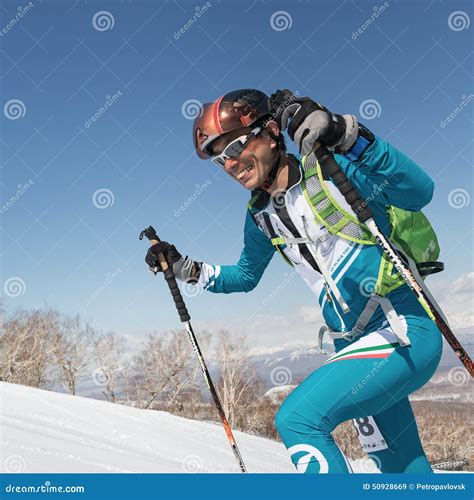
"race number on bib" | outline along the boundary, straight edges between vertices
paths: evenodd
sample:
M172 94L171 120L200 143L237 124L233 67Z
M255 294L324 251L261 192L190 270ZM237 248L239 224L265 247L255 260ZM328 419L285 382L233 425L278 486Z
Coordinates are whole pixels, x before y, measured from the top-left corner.
M367 417L363 417L352 420L357 431L362 448L368 453L383 450L388 448L386 441L382 435L372 416Z

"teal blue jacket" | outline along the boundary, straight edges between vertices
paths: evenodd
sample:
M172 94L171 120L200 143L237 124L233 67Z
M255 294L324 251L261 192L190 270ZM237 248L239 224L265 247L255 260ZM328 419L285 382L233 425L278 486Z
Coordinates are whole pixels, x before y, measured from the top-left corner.
M406 210L419 211L431 201L434 189L434 182L416 163L387 142L377 137L357 161L350 161L344 155L336 154L335 158L348 178L363 197L367 199L376 221L385 234L389 234L389 223L386 213L386 205L392 205ZM217 276L208 280L207 290L216 293L249 292L257 286L275 251L274 247L267 236L256 226L247 210L244 228L244 246L237 263L233 265L222 265ZM373 200L371 195L374 185L385 187Z

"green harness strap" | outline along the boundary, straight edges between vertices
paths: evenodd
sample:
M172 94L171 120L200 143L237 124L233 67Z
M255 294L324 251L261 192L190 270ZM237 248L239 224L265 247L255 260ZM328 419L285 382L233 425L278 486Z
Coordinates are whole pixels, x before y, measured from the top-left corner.
M357 243L373 245L376 241L366 227L360 224L355 216L347 212L341 207L337 203L328 189L324 180L320 164L317 160L315 152L303 157L301 163L304 173L301 186L304 195L310 207L317 222L324 225L331 234L340 236L346 239Z

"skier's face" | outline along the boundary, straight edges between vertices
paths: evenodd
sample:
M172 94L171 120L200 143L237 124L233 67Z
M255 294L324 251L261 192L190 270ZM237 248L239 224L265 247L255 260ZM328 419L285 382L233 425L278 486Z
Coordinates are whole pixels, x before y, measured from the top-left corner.
M223 168L230 176L248 190L252 190L262 185L268 176L275 159L275 151L277 144L267 133L261 132L246 143L245 148L238 157L226 159ZM212 143L212 152L216 155L221 154L224 150L226 146L239 137L247 135L251 132L252 128L243 128L225 135L218 139Z

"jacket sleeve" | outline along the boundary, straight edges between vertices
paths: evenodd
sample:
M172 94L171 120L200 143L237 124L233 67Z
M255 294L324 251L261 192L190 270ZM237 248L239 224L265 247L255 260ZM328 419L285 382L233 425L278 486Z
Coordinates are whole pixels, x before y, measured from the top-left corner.
M385 206L392 205L405 210L416 211L420 210L431 201L434 189L434 183L425 171L405 155L387 142L377 137L357 161L352 162L342 155L337 155L337 159L361 194L371 202Z
M261 278L275 251L275 247L271 243L268 237L257 227L248 211L247 212L244 229L244 247L236 264L232 265L212 265L203 263L198 284L210 292L219 293L248 292L255 288Z

